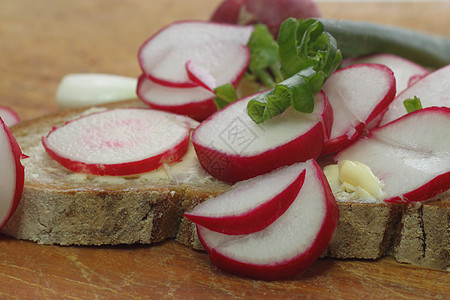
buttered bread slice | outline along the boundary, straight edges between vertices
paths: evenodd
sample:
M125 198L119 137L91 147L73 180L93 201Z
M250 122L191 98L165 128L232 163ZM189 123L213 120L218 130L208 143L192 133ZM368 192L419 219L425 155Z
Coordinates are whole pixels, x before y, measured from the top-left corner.
M185 245L198 250L203 249L196 233L195 225L182 216L183 212L192 210L197 204L228 190L230 185L217 180L207 174L200 165L192 146L182 161L163 166L156 171L130 176L97 176L71 172L49 158L40 140L55 126L60 126L67 121L102 109L122 107L139 107L145 105L139 100L131 100L118 103L89 108L72 109L21 123L11 128L22 150L29 158L23 160L25 171L25 185L22 199L16 211L0 232L16 238L33 241L41 244L82 245L150 244L172 238ZM366 203L335 194L340 212L338 227L330 244L322 257L376 259L386 255L393 255L398 261L429 267L444 269L449 267L448 243L450 206L448 193L413 208L404 204Z
M175 237L181 217L186 186L195 187L200 191L224 191L228 186L207 175L199 165L192 146L184 157L183 161L164 166L155 171L131 176L97 176L70 172L48 156L41 142L41 138L47 134L54 126L60 126L67 121L89 113L105 109L104 106L95 108L70 110L21 123L12 129L23 152L30 157L23 160L25 171L25 185L22 200L14 215L1 231L15 238L29 240L44 244L77 245L107 245L140 243L147 244ZM122 103L109 105L108 108L131 106L141 106L141 101L127 101Z

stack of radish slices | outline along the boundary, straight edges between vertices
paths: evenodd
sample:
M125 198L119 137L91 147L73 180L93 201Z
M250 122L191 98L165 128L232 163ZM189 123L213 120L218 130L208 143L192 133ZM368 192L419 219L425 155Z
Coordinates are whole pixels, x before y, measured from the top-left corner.
M192 140L200 162L207 171L217 178L232 183L237 183L232 191L201 204L185 216L197 225L198 234L213 263L225 271L260 279L271 280L291 277L302 271L324 251L335 228L335 220L338 214L328 183L322 180L323 175L312 160L328 153L336 153L336 161L349 160L359 161L367 165L384 184L385 201L407 203L426 200L450 188L450 108L447 107L449 66L436 71L420 79L396 97L396 83L392 70L383 65L363 63L350 66L335 72L327 81L322 92L316 96L315 111L311 114L303 114L289 109L282 114L261 124L256 124L247 116L246 105L255 95L237 101L217 112L201 123L194 131ZM382 117L390 106L411 93L418 93L429 107L407 114L405 110L392 122L378 128ZM298 195L284 212L291 199L294 178L300 179L302 170L306 172L303 184L297 183ZM414 76L415 71L406 64L396 72ZM425 87L435 81L442 86L430 91ZM269 208L278 202L277 210ZM277 184L278 180L284 181L284 185Z
M143 72L138 81L137 93L140 99L154 108L186 115L200 121L204 119L217 110L213 100L214 96L213 90L218 86L230 83L237 86L247 67L250 60L249 50L246 45L253 30L253 26L241 26L199 21L183 21L174 23L164 28L144 43L139 50L138 57L141 68Z
M303 163L297 163L239 183L226 193L216 198L200 204L190 213L184 215L197 224L198 235L212 262L221 269L236 274L264 280L277 280L290 278L303 271L317 259L327 247L337 226L338 220L338 208L331 190L321 169L313 159Z
M0 228L7 222L17 207L22 195L24 180L24 169L20 161L23 156L20 148L10 130L0 117L0 164L1 168L0 173Z
M237 101L227 106L204 121L193 133L192 140L200 162L207 172L221 180L232 183L259 175L289 164L317 158L322 155L338 151L352 143L364 133L367 124L378 119L385 111L395 96L395 79L391 70L379 64L359 64L336 71L327 81L322 92L315 97L315 107L312 113L301 113L290 108L283 113L261 124L257 124L247 115L246 105L255 95Z

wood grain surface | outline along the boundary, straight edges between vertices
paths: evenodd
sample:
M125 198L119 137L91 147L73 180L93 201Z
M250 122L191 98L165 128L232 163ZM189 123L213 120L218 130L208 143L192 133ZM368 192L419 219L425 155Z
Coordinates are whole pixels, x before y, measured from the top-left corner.
M450 273L400 264L389 258L373 261L321 259L305 272L292 280L277 282L265 282L245 279L223 273L211 265L206 254L191 250L171 240L154 246L93 247L71 247L45 246L23 241L18 241L0 234L0 299L155 299L262 298L365 299L448 299L450 295ZM83 0L71 1L49 0L0 0L0 105L9 106L18 112L22 119L30 119L58 110L54 95L62 76L71 73L89 72L117 74L137 77L140 72L136 57L139 46L162 26L181 19L208 19L220 0L126 0ZM371 21L422 30L430 33L450 36L450 1L342 3L325 1L318 3L324 17Z

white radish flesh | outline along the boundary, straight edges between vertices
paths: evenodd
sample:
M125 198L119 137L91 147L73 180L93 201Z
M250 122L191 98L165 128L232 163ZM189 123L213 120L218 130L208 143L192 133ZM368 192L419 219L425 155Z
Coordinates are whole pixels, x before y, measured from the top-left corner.
M321 255L328 245L337 226L338 218L338 208L329 186L321 169L314 161L310 160L303 164L306 171L305 181L295 200L285 213L263 230L251 234L241 235L227 235L211 231L201 226L197 226L199 237L210 256L211 262L224 271L256 279L269 280L277 280L290 278L302 272L308 267Z
M215 78L217 85L237 82L243 74L248 64L250 57L249 51L246 45L253 30L253 26L240 26L198 21L183 21L174 23L164 28L144 43L139 50L138 57L143 73L157 83L170 86L185 87L192 87L198 85L189 79L185 64L190 61L207 70Z
M153 108L187 116L201 122L217 110L217 107L213 100L215 94L199 86L187 88L171 87L158 84L149 79L145 76L140 76L138 82L137 93L140 99Z
M450 188L450 108L441 108L433 107L414 112L386 125L373 130L368 138L361 139L351 146L336 155L337 161L348 160L359 161L369 166L375 175L384 182L385 202L407 202L422 201Z
M8 107L0 106L0 117L6 125L7 126L9 127L14 125L20 122L20 118L16 112L12 109Z
M357 64L339 70L332 74L330 78L324 83L323 90L327 95L333 110L333 124L330 137L325 143L322 155L332 153L344 148L351 143L362 134L367 124L373 121L379 116L384 113L388 106L395 97L395 79L391 70L385 66L377 64Z
M242 181L233 186L231 190L215 198L210 199L196 206L193 211L183 214L193 222L214 231L226 234L235 235L252 233L263 229L269 225L285 212L292 203L296 197L303 184L305 173L303 165L299 164L294 164L292 166L281 168L270 173L255 177L246 181Z
M69 74L63 77L57 89L56 97L59 107L64 108L82 107L136 98L136 91L137 79L129 77L108 74L86 73L81 73L77 74Z
M218 179L232 183L243 180L272 171L280 167L318 157L322 149L324 138L328 131L326 127L331 125L332 114L325 94L321 93L316 96L316 105L313 113L303 113L290 109L278 116L261 124L257 124L248 116L246 108L248 102L255 96L250 96L232 103L214 114L204 121L193 133L192 140L200 162L207 172Z
M186 64L186 70L188 74L189 79L200 86L212 92L214 92L214 90L218 85L215 78L211 75L207 69L197 65L191 60L189 60Z
M414 62L399 56L392 54L386 53L381 54L376 54L345 60L342 65L345 66L362 63L375 63L385 65L393 71L396 81L396 90L397 95L407 88L410 84L424 76L430 72L426 68Z
M65 167L75 172L80 172L98 175L127 175L141 173L156 169L164 163L168 163L182 159L188 148L191 125L194 121L186 117L149 109L137 109L126 108L105 111L88 115L72 121L67 122L64 126L53 129L47 136L42 139L43 144L48 154Z
M24 169L21 163L22 153L14 137L6 124L5 124L0 117L0 167L1 165L0 174L0 229L7 222L19 204L23 190L24 178Z
M416 97L420 99L423 108L434 106L450 107L450 64L431 73L419 80L401 93L395 99L389 106L380 123L380 125L384 125L406 114L407 112L402 101Z

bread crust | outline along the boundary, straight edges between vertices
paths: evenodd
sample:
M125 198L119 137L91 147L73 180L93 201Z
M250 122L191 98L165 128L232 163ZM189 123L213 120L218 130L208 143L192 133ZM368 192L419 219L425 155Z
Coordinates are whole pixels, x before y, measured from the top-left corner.
M58 190L39 187L26 187L21 202L14 216L3 229L4 233L19 239L30 240L42 244L77 245L109 245L141 243L148 244L175 237L182 212L180 203L182 199L180 193L168 186L155 186L144 190L123 189L111 190Z
M447 192L431 199L423 204L419 203L405 207L400 224L397 229L397 234L395 242L392 249L392 254L398 262L408 263L414 265L447 270L450 268L450 203Z

